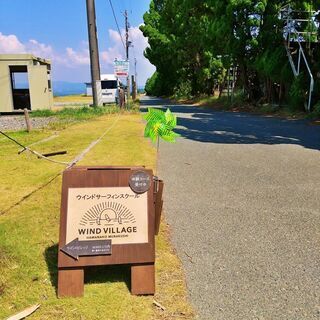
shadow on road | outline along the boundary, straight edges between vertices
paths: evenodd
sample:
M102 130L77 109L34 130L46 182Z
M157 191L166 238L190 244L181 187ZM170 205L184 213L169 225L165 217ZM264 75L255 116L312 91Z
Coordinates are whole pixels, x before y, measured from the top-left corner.
M178 127L175 131L180 134L183 138L196 141L208 143L237 144L265 144L269 145L280 144L288 144L299 145L311 149L320 150L320 127L311 125L306 120L290 120L273 118L266 116L257 116L246 113L215 111L196 107L180 105L172 105L169 101L149 97L141 102L141 110L146 111L148 106L166 109L166 106L170 106L171 111L177 114L178 118Z

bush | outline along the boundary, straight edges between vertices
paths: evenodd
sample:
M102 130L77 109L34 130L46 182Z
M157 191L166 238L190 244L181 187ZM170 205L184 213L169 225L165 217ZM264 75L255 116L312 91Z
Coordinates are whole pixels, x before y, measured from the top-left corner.
M314 106L311 114L311 118L315 118L319 119L320 117L320 101L318 101Z
M289 109L292 111L304 111L305 109L304 105L306 100L306 91L305 87L304 74L300 74L298 77L294 78L294 79L289 92Z
M157 71L146 81L145 90L147 95L159 96L162 95L161 81L160 81L158 72Z
M180 83L175 87L174 92L174 98L177 99L183 98L188 99L192 98L192 88L191 81L187 80L185 81Z

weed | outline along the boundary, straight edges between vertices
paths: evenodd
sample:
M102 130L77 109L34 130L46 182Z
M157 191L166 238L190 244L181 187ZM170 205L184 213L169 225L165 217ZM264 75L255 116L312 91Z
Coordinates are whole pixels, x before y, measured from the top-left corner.
M5 284L4 284L0 282L0 296L4 295L5 289Z
M320 101L318 101L313 108L312 112L309 114L308 118L313 119L320 119Z
M30 113L30 117L50 117L56 115L56 113L51 110L47 109L43 110L36 110L31 112L33 113Z
M60 119L78 120L78 121L91 119L97 117L108 114L113 114L119 112L119 108L113 104L109 106L99 107L90 107L86 106L69 108L64 108L57 111L49 110L36 110L31 113L31 117L56 117Z

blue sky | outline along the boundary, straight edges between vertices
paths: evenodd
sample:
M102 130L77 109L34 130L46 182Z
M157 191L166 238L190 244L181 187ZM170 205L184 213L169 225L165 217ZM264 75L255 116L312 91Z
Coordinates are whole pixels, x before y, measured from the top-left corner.
M86 0L0 0L0 53L16 53L31 52L38 56L52 59L53 80L62 80L76 82L85 82L90 80L86 10ZM148 9L150 0L141 0L135 1L131 0L112 0L120 28L124 33L124 20L123 13L127 8L131 27L130 32L134 47L130 49L130 58L136 57L138 62L138 79L139 85L143 85L145 81L153 72L155 68L142 56L147 42L138 28L143 21L143 15ZM96 0L97 23L101 68L102 73L113 73L112 63L115 58L124 58L125 54L116 26L108 0Z

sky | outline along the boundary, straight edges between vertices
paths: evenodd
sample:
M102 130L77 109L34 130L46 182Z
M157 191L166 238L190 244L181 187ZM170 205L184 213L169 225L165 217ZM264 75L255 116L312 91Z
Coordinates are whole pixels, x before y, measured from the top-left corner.
M52 60L52 75L53 81L83 82L90 82L90 61L89 57L86 6L86 0L0 0L0 53L31 53L39 57ZM138 85L143 86L147 78L151 76L155 69L143 55L143 52L148 45L147 40L139 29L139 25L143 24L143 14L148 10L150 0L112 0L116 16L124 39L124 10L128 10L130 29L130 39L133 43L130 53L131 72L134 73L134 56L137 60ZM113 73L113 62L115 58L121 59L125 58L125 51L112 14L109 0L95 0L96 6L97 24L100 58L101 73Z

